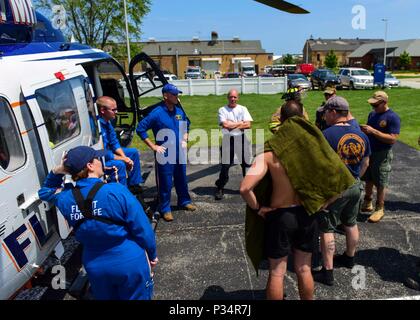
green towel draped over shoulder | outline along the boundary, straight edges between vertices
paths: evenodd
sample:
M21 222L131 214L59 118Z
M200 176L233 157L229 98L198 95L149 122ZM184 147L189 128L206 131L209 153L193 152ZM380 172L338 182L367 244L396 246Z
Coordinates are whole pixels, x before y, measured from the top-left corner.
M295 116L285 121L278 130L265 144L264 152L272 151L277 157L287 173L292 185L309 215L316 214L329 199L342 193L356 182L350 172L328 143L319 129L308 121L300 117ZM245 235L247 252L257 273L259 265L263 256L264 220L253 210L247 206L246 212ZM258 202L262 205L269 207L272 187L269 171L254 189Z

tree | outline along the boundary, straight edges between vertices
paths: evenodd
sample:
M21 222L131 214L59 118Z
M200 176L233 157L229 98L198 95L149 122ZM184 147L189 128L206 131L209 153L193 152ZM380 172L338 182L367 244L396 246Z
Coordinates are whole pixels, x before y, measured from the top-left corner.
M334 51L332 50L331 49L327 55L326 54L325 61L325 66L330 69L334 69L337 67L338 63L338 59Z
M411 57L407 51L406 53L405 49L400 55L399 58L399 62L400 68L404 70L405 69L410 66L412 62Z
M71 34L78 42L103 49L109 43L125 42L125 26L124 1L104 0L34 0L36 7L47 12L55 11L58 5L64 8L64 16L67 28L62 31L67 35ZM127 5L128 25L130 38L139 39L141 34L140 28L143 17L149 12L151 0L127 0Z
M294 61L295 63L293 56L291 54L287 54L283 57L282 62L282 64L294 64Z

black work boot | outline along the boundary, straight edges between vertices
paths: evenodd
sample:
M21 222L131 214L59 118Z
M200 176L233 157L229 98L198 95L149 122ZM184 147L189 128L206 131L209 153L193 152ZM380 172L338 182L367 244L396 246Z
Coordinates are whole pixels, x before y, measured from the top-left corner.
M350 257L344 252L343 254L334 256L334 266L341 266L351 269L353 268L355 264L354 261L354 257Z
M223 188L217 188L215 194L215 200L222 200L224 196Z
M334 285L334 282L333 269L331 270L327 270L323 267L320 271L314 271L312 272L314 280L314 281L325 284L325 285L332 286Z

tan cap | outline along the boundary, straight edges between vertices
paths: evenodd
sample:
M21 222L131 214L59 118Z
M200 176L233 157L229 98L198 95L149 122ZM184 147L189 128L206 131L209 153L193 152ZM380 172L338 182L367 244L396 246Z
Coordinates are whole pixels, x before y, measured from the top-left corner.
M324 94L328 94L331 95L336 94L336 89L335 87L327 86L324 91Z
M388 102L388 96L386 92L382 91L377 91L373 94L372 98L368 99L368 103L371 104L375 104L380 101Z

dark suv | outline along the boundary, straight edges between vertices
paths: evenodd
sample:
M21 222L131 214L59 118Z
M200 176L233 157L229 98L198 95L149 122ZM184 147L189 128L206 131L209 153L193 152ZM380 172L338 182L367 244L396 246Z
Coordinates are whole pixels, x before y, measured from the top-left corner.
M341 83L338 77L332 70L328 69L318 69L312 73L311 78L312 89L315 89L316 86L319 89L324 90L325 88L326 87L330 85L338 87Z

